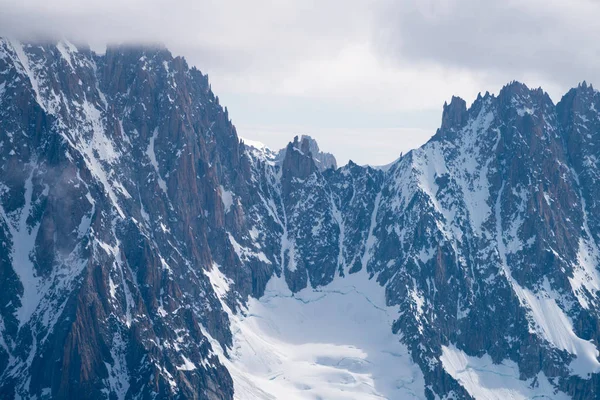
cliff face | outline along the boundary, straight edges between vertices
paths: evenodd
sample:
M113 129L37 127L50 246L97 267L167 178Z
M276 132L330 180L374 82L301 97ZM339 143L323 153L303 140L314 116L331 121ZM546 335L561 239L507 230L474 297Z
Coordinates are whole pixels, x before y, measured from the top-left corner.
M585 83L571 91L556 106L542 90L531 90L518 82L505 86L498 96L480 96L469 109L458 97L444 107L442 126L428 144L403 156L386 172L350 163L341 168L309 138L294 139L280 155L241 144L227 114L211 91L207 77L161 48L114 47L101 56L65 42L34 45L0 40L0 286L0 398L155 398L232 399L236 388L227 367L237 333L230 322L246 312L249 299L262 297L269 281L281 278L294 294L311 287L320 290L359 275L385 292L385 306L399 311L390 327L421 371L424 382L416 398L469 398L520 382L535 396L597 398L600 381L598 356L600 261L599 166L600 94ZM466 370L480 371L484 361L511 370L514 380L487 385L483 378L476 388L464 376Z
M238 205L225 206L222 193L247 177L250 163L242 157L234 127L210 90L206 77L163 49L109 48L103 57L67 44L32 46L2 41L0 49L2 100L2 183L2 216L0 233L2 240L2 300L2 393L8 397L16 395L61 398L101 398L104 392L119 396L134 392L146 397L232 398L232 381L212 351L205 334L215 337L225 346L232 341L227 318L204 273L218 263L224 263L235 256L224 230L227 225L233 233L240 229Z

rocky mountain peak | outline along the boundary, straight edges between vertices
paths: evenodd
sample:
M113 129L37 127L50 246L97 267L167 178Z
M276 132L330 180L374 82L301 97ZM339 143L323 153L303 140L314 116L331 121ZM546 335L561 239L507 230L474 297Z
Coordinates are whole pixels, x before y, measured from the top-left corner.
M307 146L307 151L311 153L312 156L315 161L317 167L321 172L326 170L330 168L337 169L337 163L335 158L333 154L320 151L317 141L310 136L306 135L302 135L300 140L301 142L301 147L304 149L306 142Z
M459 97L453 96L451 100L450 104L444 102L442 118L441 130L459 129L466 123L467 111L466 101Z
M543 89L539 88L533 89L518 81L513 81L502 88L497 97L502 107L506 110L512 109L521 115L521 112L518 110L537 109L541 111L548 108L553 108L554 104L547 93Z
M284 156L281 165L283 183L282 181L283 192L287 193L289 189L289 183L294 179L304 180L311 176L314 172L318 170L316 163L310 151L310 142L307 140L300 140L298 136L295 136L293 141L288 143L288 144L284 150Z
M299 151L305 155L311 157L317 169L322 172L330 168L337 169L337 162L332 153L321 152L317 142L315 139L308 135L301 135L300 137L296 136L292 142L290 142L286 148L281 149L275 157L275 162L279 164L283 163L290 147Z

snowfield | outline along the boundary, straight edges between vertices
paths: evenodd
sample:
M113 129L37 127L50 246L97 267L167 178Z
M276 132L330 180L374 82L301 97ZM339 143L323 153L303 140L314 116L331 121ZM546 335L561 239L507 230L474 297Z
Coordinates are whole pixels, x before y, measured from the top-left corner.
M469 356L452 345L448 347L444 346L441 360L446 371L464 387L476 400L499 400L512 399L516 400L537 399L545 399L566 400L571 398L563 393L556 390L541 371L536 378L525 381L519 379L519 368L517 364L509 360L505 360L500 364L494 364L490 356L486 354L481 358Z
M424 380L420 369L412 361L406 348L392 332L391 327L397 311L386 306L383 288L360 272L343 278L338 276L328 287L313 289L308 288L296 294L291 293L282 278L272 278L264 295L260 300L251 299L244 315L230 315L234 337L234 347L228 360L224 360L234 380L236 399L362 399L424 399Z

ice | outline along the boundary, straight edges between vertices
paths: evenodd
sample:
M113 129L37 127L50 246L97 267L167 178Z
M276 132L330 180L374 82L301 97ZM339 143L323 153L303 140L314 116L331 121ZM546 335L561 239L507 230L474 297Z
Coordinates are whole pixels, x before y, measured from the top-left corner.
M413 289L408 290L411 297L416 308L415 314L418 321L422 318L424 314L425 300L423 296L419 294L415 280L413 279ZM419 332L422 333L424 328L420 322L419 325Z

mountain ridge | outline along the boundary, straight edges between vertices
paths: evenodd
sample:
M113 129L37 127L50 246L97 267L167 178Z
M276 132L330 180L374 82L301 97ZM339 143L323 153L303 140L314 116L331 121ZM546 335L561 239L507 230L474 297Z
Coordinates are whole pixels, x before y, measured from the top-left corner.
M393 333L406 374L398 382L417 382L409 391L416 398L500 398L508 393L515 397L594 398L600 384L598 355L600 231L597 145L600 126L600 94L584 82L567 93L556 106L545 92L512 82L495 95L479 96L469 108L459 97L444 106L441 127L427 144L405 154L386 170L349 164L338 168L318 168L308 140L294 139L279 162L275 153L251 149L240 140L227 112L213 94L206 76L166 50L110 46L103 56L65 44L25 44L0 40L0 155L2 172L0 184L0 280L9 289L1 295L0 395L7 398L185 398L216 399L277 397L269 381L276 373L295 383L294 369L252 377L246 369L243 342L268 333L252 317L285 318L288 298L313 302L324 294L354 293L361 284L369 288L374 304L390 310L389 334ZM360 374L368 356L352 353L358 365L338 364L349 352L317 353L304 360L332 373L331 386L302 383L284 389L291 399L314 395L360 398L406 396L404 384L396 383L393 368ZM329 312L342 298L308 310ZM358 326L371 312L353 315ZM361 341L374 355L386 352ZM348 300L363 310L361 298ZM323 340L345 337L341 331ZM346 313L324 314L332 320Z

